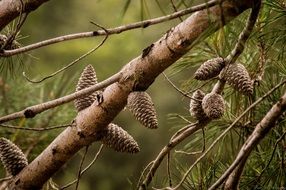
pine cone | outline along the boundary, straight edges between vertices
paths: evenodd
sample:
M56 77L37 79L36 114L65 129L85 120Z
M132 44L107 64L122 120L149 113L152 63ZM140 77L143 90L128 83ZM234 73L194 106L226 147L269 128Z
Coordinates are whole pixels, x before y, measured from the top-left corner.
M111 123L106 127L108 128L101 130L103 131L98 132L98 139L102 141L102 143L113 149L118 152L136 153L140 151L140 149L136 141L134 140L132 136L128 134L125 130L115 124Z
M82 73L77 85L76 90L77 91L87 88L93 85L97 84L97 80L96 73L92 65L88 64L90 65L86 66ZM79 98L74 101L75 106L78 112L88 107L96 100L97 96L97 94L99 94L102 92L98 91L96 92L95 92L86 96Z
M194 78L198 80L207 80L217 76L224 67L225 65L224 59L220 57L216 58L214 58L207 61L202 64L197 70L194 75Z
M18 174L22 169L28 165L28 162L26 157L19 147L18 147L9 140L5 138L0 138L0 158L5 168L8 172L9 173L14 176Z
M205 95L204 91L198 90L194 92L192 96L193 99L190 100L190 108L189 110L191 115L197 119L197 120L202 121L206 119L207 119L207 117L203 110L202 106L202 102L201 102Z
M150 96L145 92L131 92L128 97L127 107L135 117L138 121L146 127L153 129L157 128L158 127L158 123L156 115L156 111L154 105Z
M212 119L217 119L221 117L223 115L224 111L224 100L222 96L216 93L208 93L210 94L206 94L202 101L202 107L204 111L207 116L208 117Z
M238 63L237 65L236 63L227 66L223 69L220 75L220 78L224 79L225 81L235 89L242 93L246 95L251 95L253 92L253 82L252 82L250 77L249 74L246 69L243 65Z

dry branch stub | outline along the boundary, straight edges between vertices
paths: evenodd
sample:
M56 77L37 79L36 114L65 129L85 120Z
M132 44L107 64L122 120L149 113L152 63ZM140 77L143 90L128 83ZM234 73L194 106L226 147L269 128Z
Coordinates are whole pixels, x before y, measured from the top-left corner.
M99 138L102 142L102 143L118 152L134 153L138 153L140 150L140 149L137 143L131 135L129 134L123 129L117 125L112 123L110 123L106 128L99 132L98 131Z
M212 119L216 119L220 118L223 114L225 109L224 103L224 99L223 98L220 94L215 93L211 92L213 93L206 94L203 99L202 102L202 107L205 113L208 117Z
M190 101L190 109L189 109L191 116L195 117L196 119L200 121L205 121L203 120L207 119L207 115L205 114L203 109L202 106L202 101L205 95L205 94L201 89L197 90L193 93L192 98Z
M18 174L22 169L28 165L28 161L26 157L20 148L13 143L9 140L5 138L0 138L0 157L1 161L8 173L9 173L14 176Z
M208 80L219 75L219 74L224 67L225 65L224 59L220 57L218 57L209 60L203 63L197 70L194 75L194 78L198 80Z
M242 64L238 63L234 63L227 66L223 69L220 75L220 78L224 80L235 89L239 91L246 95L251 95L253 92L253 83L250 77L248 72L244 66Z
M154 105L150 96L145 92L131 92L128 97L127 103L127 107L138 121L143 125L148 128L154 129L158 127L158 124L156 111Z
M79 79L76 89L76 91L80 91L81 90L97 84L97 80L96 73L92 65L91 66L90 64L86 66L82 73L80 78ZM74 102L77 111L80 111L88 107L96 100L97 96L100 92L95 92L93 93L88 95L81 98L76 99Z

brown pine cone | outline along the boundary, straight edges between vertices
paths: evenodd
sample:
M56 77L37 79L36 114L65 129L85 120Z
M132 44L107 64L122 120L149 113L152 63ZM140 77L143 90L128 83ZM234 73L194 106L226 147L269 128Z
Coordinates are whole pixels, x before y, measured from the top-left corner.
M234 63L227 66L223 69L220 75L220 78L224 80L235 89L242 93L246 95L251 95L253 92L253 83L250 77L248 72L245 67L241 64Z
M207 119L207 117L202 107L202 99L204 98L205 94L203 91L199 90L198 90L194 92L192 96L193 99L190 100L190 108L189 110L191 115L197 119L197 120L202 121L206 119Z
M150 96L145 92L131 92L128 97L127 103L127 107L135 117L138 121L146 127L153 129L157 128L158 127L158 123L156 115L156 111L154 105Z
M217 119L221 117L223 115L225 107L224 104L224 100L222 96L216 93L210 93L205 95L202 101L202 107L204 111L207 116L208 117L212 119Z
M76 89L76 91L80 91L81 90L97 84L97 80L96 73L92 65L91 66L90 64L86 66L82 73L80 78L79 79ZM100 91L96 91L98 92L93 92L93 93L83 97L79 98L74 101L75 106L78 112L88 107L97 99L97 95L103 93Z
M207 61L202 64L197 70L194 75L194 78L198 80L206 80L210 79L219 75L220 71L224 68L225 64L224 59L220 57L216 58L214 58Z
M18 147L13 143L9 140L5 138L0 138L0 157L1 161L8 173L9 173L14 176L18 174L22 169L28 165L28 161L26 157L19 147Z
M110 123L106 128L101 131L98 132L98 139L102 141L102 143L118 152L135 153L139 152L141 150L140 149L137 143L130 134L129 134L123 129L117 125L112 123Z

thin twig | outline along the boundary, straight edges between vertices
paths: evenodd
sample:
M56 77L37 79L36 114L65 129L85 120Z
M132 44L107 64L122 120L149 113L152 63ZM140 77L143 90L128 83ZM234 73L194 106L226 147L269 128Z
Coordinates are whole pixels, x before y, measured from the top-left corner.
M146 28L146 27L160 23L174 19L175 19L181 16L195 12L214 6L220 2L222 0L211 0L211 1L182 10L169 15L156 18L143 21L130 24L121 26L114 28L107 29L110 35L114 34L118 34L122 32L138 28ZM6 57L26 52L42 47L53 44L65 41L77 39L82 38L92 37L106 35L106 32L103 30L96 30L98 31L94 31L79 33L71 34L54 38L53 38L36 43L19 48L12 50L4 50L4 51L0 53L0 56L5 57Z
M226 64L231 64L235 62L239 56L243 51L247 40L249 38L252 31L255 25L259 12L260 8L261 0L258 0L255 5L252 9L250 15L248 19L245 27L241 33L240 34L234 48L231 52L225 59Z
M200 89L214 80L216 80L220 78L218 77L213 77L213 78L205 82L201 85L198 87L187 92L186 93L186 94L190 94L198 90L199 89Z
M69 102L86 95L90 94L95 91L102 89L118 81L123 73L119 72L118 72L107 79L94 85L89 87L65 96L43 103L42 103L32 106L26 108L21 111L17 112L1 117L0 118L0 123L2 123L19 118L23 118L27 116L25 114L29 113L30 117L34 116L42 112L47 110L64 104Z
M71 124L66 124L55 126L43 128L37 128L21 127L16 126L5 124L0 124L0 128L1 127L12 129L18 129L23 130L34 131L39 132L44 131L57 129L61 128L65 128L71 126Z
M90 163L85 169L81 171L80 175L82 175L95 163L103 149L104 145L102 144L96 154L94 158ZM65 189L69 187L77 182L77 179L73 181L63 186L64 187L59 188L59 190L61 190Z
M190 124L192 123L192 122L185 118L185 117L178 114L176 114L176 118L177 117L181 119Z
M176 8L175 4L173 0L170 0L172 6L175 12L178 12L177 7ZM180 17L178 17L181 22L184 20L179 16Z
M168 152L167 157L167 172L168 176L169 186L172 187L172 181L170 169L170 154L172 153Z
M25 72L22 73L26 80L32 83L40 83L47 79L51 78L58 74L58 73L62 72L66 70L84 58L88 56L92 53L98 49L104 44L107 39L109 35L108 36L108 31L103 27L93 22L91 22L95 25L106 31L106 35L102 41L95 47L91 49L87 52L73 61L67 65L63 67L55 72L47 76L42 78L42 79L36 81L34 80L29 79L25 73Z
M88 151L89 146L86 146L84 154L81 160L78 172L76 185L75 190L77 190L79 186L79 182L80 180L82 167L86 156Z
M177 137L177 136L181 134L185 131L189 129L189 128L194 126L198 123L190 123L190 124L178 130L170 139L170 141L174 141L172 140Z

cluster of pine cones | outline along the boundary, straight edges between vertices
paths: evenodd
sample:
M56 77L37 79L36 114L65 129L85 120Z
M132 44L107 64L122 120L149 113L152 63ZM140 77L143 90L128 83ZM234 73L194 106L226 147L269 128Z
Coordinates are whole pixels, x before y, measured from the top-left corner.
M253 83L246 68L241 64L237 63L226 65L224 59L220 57L214 58L207 61L202 64L194 74L194 78L198 80L208 80L214 77L219 76L219 80L223 80L224 81L231 86L236 90L244 94L250 96L253 92ZM219 94L213 92L206 94L202 90L198 90L193 93L192 98L190 102L190 114L194 117L199 121L204 121L208 119L215 119L219 118L223 115L225 107L223 97Z
M98 132L97 136L100 141L107 146L119 152L136 153L140 151L138 144L130 134L122 128L117 125L111 122L107 127ZM155 108L150 96L145 92L132 92L128 97L127 107L138 121L144 126L148 128L154 129L158 127L158 122L157 120ZM28 165L28 161L26 157L19 147L18 147L9 140L5 138L0 138L0 157L1 161L8 173L14 176L18 174L22 169ZM97 84L97 80L96 73L92 65L88 65L83 71L77 85L76 90L77 91L87 88L93 85ZM74 101L75 107L77 110L79 112L85 109L93 104L93 103L100 104L102 100L102 91L97 91L93 93L83 97L79 98Z
M128 97L127 103L127 107L138 121L144 126L148 128L154 129L158 127L158 122L157 120L155 108L150 96L145 92L131 92ZM109 125L97 134L99 138L98 138L102 143L118 152L136 153L140 151L138 144L130 134L122 128L117 125L111 122ZM76 90L77 91L87 88L93 85L97 84L97 80L96 73L92 65L88 65L83 71L77 85ZM89 107L92 103L100 104L103 98L102 91L98 91L91 94L75 100L74 104L78 112Z

